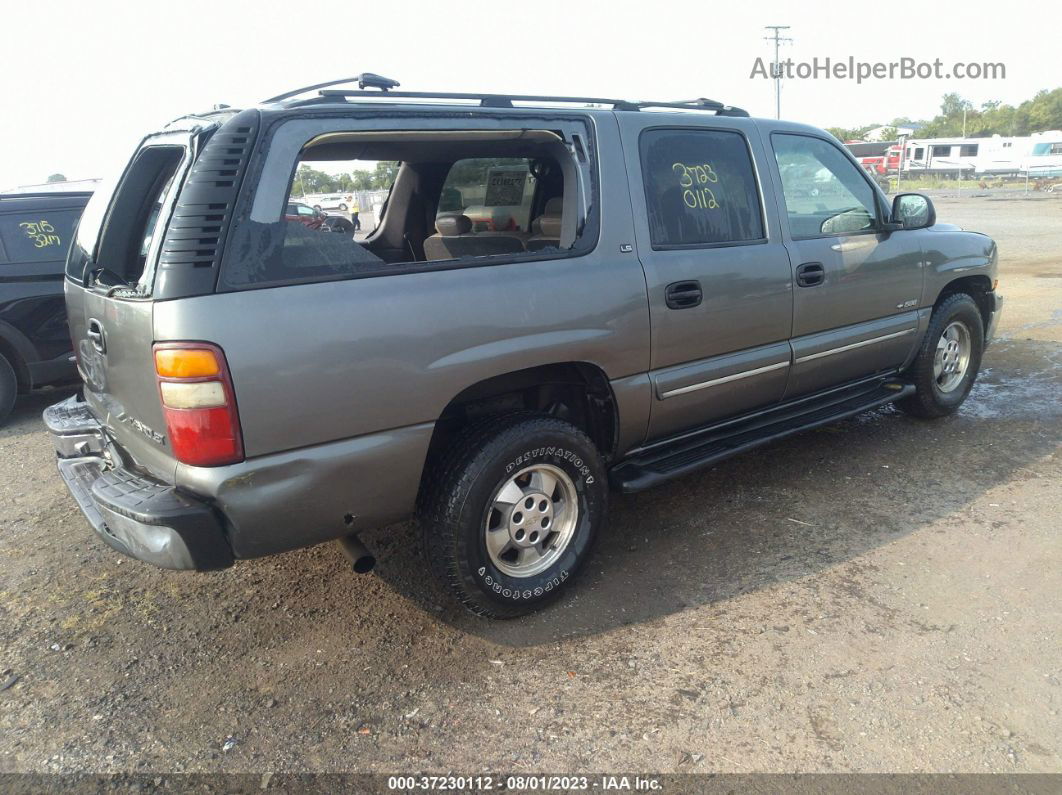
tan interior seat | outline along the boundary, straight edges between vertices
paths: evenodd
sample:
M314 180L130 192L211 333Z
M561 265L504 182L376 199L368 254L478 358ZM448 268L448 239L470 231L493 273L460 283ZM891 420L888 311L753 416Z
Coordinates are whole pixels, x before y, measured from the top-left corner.
M546 203L543 213L532 222L532 236L527 240L526 247L528 251L535 251L550 248L559 248L562 224L562 217L563 201L562 197L553 197Z
M472 231L473 225L471 220L465 215L446 214L436 218L436 234L425 239L424 244L425 255L428 260L437 260L471 256L483 256L501 254L520 253L524 251L523 242L515 235L501 232L476 234Z

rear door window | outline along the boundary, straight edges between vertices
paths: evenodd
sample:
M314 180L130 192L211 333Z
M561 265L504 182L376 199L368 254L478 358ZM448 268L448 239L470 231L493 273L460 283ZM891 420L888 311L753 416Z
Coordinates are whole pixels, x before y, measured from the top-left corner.
M15 263L39 263L65 260L73 230L80 212L64 208L64 210L38 210L0 215L0 236L8 261Z
M762 241L765 236L760 196L749 150L743 135L733 131L686 129L650 129L641 135L641 154L652 246L656 249L742 244Z

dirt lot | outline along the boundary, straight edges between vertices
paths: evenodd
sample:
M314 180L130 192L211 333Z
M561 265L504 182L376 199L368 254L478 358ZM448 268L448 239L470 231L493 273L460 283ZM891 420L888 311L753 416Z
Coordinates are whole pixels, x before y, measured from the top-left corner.
M1062 458L1062 200L1044 196L1035 200L939 199L939 217L995 235L1002 250L1001 287L1007 298L1001 336L987 354L982 378L959 416L927 425L886 409L802 436L637 497L617 496L597 555L569 600L529 619L497 624L465 615L431 586L409 525L367 535L380 560L375 576L353 576L335 544L247 563L210 575L164 572L123 558L97 541L60 483L38 414L57 394L24 400L0 436L0 685L0 738L0 771L656 771L1062 771Z

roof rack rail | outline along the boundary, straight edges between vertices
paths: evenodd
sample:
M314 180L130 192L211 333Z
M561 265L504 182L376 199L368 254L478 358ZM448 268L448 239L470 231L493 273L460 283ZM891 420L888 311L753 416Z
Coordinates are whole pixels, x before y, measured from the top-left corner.
M361 90L321 88L317 97L301 100L298 104L314 104L329 100L366 98L391 100L396 99L478 100L480 107L501 108L513 108L515 102L536 103L561 103L585 105L607 105L615 110L632 111L654 108L668 108L711 111L717 115L747 117L747 111L704 98L686 101L637 101L609 98L589 97L550 96L443 92L407 92L389 91L373 92ZM304 91L300 91L281 96L286 99ZM333 85L348 81L336 81Z

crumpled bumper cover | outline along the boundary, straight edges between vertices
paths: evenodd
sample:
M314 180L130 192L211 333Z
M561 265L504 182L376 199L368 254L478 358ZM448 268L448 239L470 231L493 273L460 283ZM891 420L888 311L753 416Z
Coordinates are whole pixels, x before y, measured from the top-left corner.
M84 402L74 396L45 409L44 420L56 448L60 474L91 526L106 543L122 553L163 568L207 570L232 566L233 555L219 516L211 506L170 486L125 468L119 456L112 451L102 428Z

